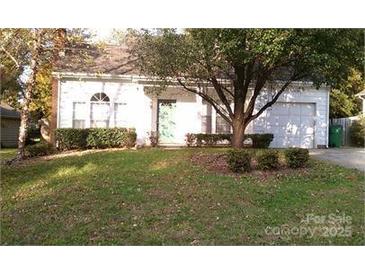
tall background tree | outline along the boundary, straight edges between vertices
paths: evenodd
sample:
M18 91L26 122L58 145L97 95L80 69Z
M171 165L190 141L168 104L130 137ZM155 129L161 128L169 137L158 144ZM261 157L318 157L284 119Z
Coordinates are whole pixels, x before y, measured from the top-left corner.
M48 116L50 112L52 68L67 47L78 42L82 42L87 36L82 29L69 30L63 29L1 29L0 32L1 94L1 98L20 111L21 115L21 120L19 132L17 160L25 157L25 143L30 123L30 119L33 114L37 119Z
M322 85L335 86L347 79L351 72L351 68L362 63L364 43L362 30L338 29L188 29L183 31L172 29L159 29L153 30L130 31L129 39L133 53L142 72L158 80L158 85L167 86L171 81L175 81L187 91L198 95L211 104L219 115L233 127L232 145L238 148L242 147L245 130L250 122L259 117L264 111L275 103L283 92L289 88L294 81L311 81L316 88ZM256 101L265 89L272 94L264 105L257 109Z
M360 99L355 97L355 95L365 89L364 74L361 70L356 68L352 68L348 77L348 78L341 81L331 90L330 97L330 118L338 118L355 116L361 113L362 107L362 103Z

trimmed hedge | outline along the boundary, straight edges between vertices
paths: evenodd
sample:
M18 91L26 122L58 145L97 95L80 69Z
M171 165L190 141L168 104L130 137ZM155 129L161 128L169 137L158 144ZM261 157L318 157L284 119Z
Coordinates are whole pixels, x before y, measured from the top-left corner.
M274 150L266 150L268 151L263 151L256 157L258 165L258 168L262 170L270 170L277 169L279 166L279 156L278 151Z
M219 144L219 142L227 142L231 144L232 134L204 134L198 133L200 134L187 133L185 140L187 146L213 146ZM273 139L273 134L245 134L244 139L252 139L252 148L268 148L270 144Z
M55 136L58 147L61 150L80 149L84 149L88 146L86 141L88 134L88 129L63 128L58 128L55 132Z
M297 168L305 166L309 159L309 153L308 149L300 148L289 148L284 151L284 153L287 165L291 168Z
M25 146L25 153L26 157L32 157L49 155L54 153L55 151L55 150L52 145L51 145L47 143L37 143L37 144Z
M134 146L136 139L136 134L134 130L130 131L125 128L92 128L88 130L88 135L86 139L87 147L94 148L103 148L124 147L130 147Z
M93 148L101 148L124 147L131 147L135 145L137 135L134 129L120 128L96 128L82 129L64 128L56 129L56 141L60 150L78 149Z
M228 151L227 155L229 168L234 172L249 172L251 169L251 161L252 155L251 153L246 151L247 150L242 150L234 149L236 150L232 150Z

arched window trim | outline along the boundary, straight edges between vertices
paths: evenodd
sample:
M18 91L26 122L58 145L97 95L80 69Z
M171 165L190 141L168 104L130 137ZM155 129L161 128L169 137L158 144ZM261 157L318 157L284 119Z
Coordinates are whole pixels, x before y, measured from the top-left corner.
M110 98L104 93L102 92L98 92L100 93L96 93L91 97L90 101L93 102L110 102Z

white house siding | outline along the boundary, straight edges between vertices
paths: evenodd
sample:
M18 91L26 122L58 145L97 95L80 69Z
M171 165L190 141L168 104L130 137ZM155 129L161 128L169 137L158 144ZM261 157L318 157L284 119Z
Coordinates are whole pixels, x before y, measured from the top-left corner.
M110 122L109 127L114 127L114 107L116 103L120 103L123 110L119 113L126 114L122 117L123 121L123 126L135 128L137 133L137 143L144 143L147 138L147 133L151 128L151 99L144 94L143 86L136 83L119 81L101 80L73 80L64 79L60 81L59 95L58 128L69 128L73 127L73 104L79 102L85 102L86 113L85 126L86 128L90 127L90 99L95 93L104 92L110 99L110 110L109 108Z
M259 133L274 133L274 141L271 144L272 147L281 147L298 146L310 148L315 148L328 145L328 134L329 96L329 90L325 88L320 89L293 87L281 95L277 103L266 111L257 119L252 122L252 132ZM294 138L287 140L278 139L283 138L283 134L275 134L275 132L272 132L275 128L274 124L282 125L280 119L287 121L286 130L293 124L300 125L299 127L306 127L313 122L313 142L309 142L310 139L302 137L297 143ZM258 98L255 107L255 112L266 103L271 93L265 93ZM300 135L307 134L307 138L311 134L311 130L308 126L305 131L298 131ZM270 113L272 113L274 117L276 119L270 118ZM313 116L311 113L313 110Z
M186 91L179 87L169 88L165 91L157 94L148 92L148 87L136 80L108 79L97 78L80 80L71 78L62 78L59 83L58 103L59 107L58 116L58 128L69 128L73 126L73 104L79 102L85 102L86 115L84 127L90 127L90 99L95 93L104 92L110 99L110 106L109 113L111 117L109 127L120 126L136 128L138 144L148 143L148 132L157 131L158 109L158 100L176 100L174 144L185 144L185 133L199 133L206 129L202 122L202 117L211 115L211 133L217 133L216 126L216 115L215 109L206 105L200 97ZM290 109L287 114L298 112L301 108L301 104L307 104L313 111L314 128L313 141L310 147L321 145L327 146L328 126L328 89L298 88L293 87L281 96L276 104L248 126L245 133L272 133L272 122L269 117L270 111L285 103ZM265 93L257 99L256 110L266 102L270 93ZM114 125L115 103L119 103L122 110L118 112L118 118L122 124ZM278 144L278 139L271 143L273 147ZM289 142L286 146L293 146ZM277 133L276 138L280 138Z
M169 88L165 91L161 92L157 95L151 96L152 104L152 108L151 131L157 131L158 109L158 100L176 100L176 113L175 117L176 129L174 133L175 137L174 144L185 144L185 137L186 133L200 133L202 128L201 115L204 110L201 98L180 88Z

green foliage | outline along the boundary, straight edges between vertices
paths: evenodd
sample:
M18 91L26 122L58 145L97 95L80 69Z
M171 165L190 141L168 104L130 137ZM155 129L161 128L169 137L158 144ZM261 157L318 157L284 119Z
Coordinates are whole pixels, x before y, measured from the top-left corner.
M51 145L47 143L37 143L39 144L30 145L25 147L25 156L28 157L32 157L49 155L54 153L55 151L55 150L52 145Z
M270 170L277 169L279 166L279 156L278 151L269 149L271 150L265 150L259 153L256 158L257 160L258 168L262 170Z
M65 128L56 129L56 139L58 146L60 150L78 149L93 148L102 148L125 147L131 147L135 145L136 138L136 134L135 130L131 129L123 128L97 128L83 129Z
M336 118L349 117L353 116L358 115L361 110L361 100L355 97L355 93L356 94L365 89L364 75L360 71L355 69L351 69L350 74L347 79L343 80L331 91L330 96L330 118Z
M81 149L85 149L87 145L86 138L87 140L88 133L88 129L65 128L64 128L59 128L55 130L55 134L57 145L60 150Z
M350 127L350 137L351 143L353 146L364 147L365 141L365 118L363 115L359 120L353 121L352 125Z
M268 148L274 137L274 135L272 134L247 134L245 138L245 139L250 138L251 138L252 142L252 147L255 148Z
M302 167L306 165L309 159L309 153L308 149L300 148L289 148L284 151L284 153L287 165L291 168L298 168Z
M251 162L252 154L249 152L245 150L241 149L235 149L227 152L227 161L230 169L231 171L240 173L241 172L249 172L251 169Z
M130 130L126 128L89 128L88 131L88 135L86 139L87 147L96 148L102 148L123 147L130 147L134 146L136 139L136 133L134 130Z

